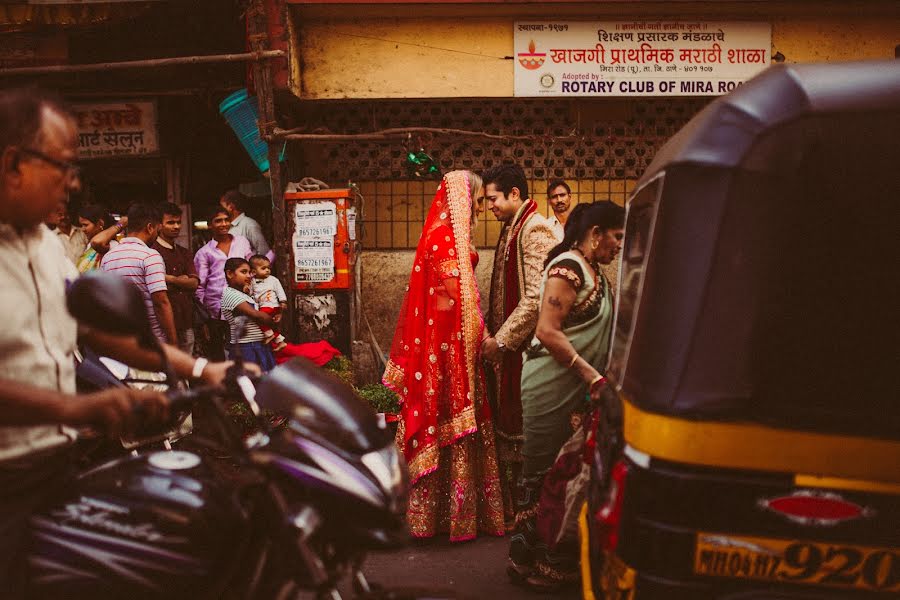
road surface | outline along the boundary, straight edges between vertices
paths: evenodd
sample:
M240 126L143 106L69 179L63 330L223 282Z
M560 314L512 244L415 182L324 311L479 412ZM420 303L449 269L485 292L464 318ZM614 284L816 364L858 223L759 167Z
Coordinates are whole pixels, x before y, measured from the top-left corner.
M505 572L508 538L481 537L473 541L453 544L442 541L418 542L403 550L373 555L367 560L364 571L369 579L388 586L411 586L429 589L434 588L455 592L459 599L516 600L538 600L549 598L564 600L576 600L580 597L578 588L554 594L541 594L510 584Z

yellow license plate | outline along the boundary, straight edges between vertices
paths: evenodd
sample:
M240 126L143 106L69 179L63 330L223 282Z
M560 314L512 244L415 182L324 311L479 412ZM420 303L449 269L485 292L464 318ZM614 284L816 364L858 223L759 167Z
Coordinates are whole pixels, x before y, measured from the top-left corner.
M694 572L699 575L720 577L855 588L887 592L900 591L900 551L894 549L829 543L749 537L710 533L698 533L694 561Z

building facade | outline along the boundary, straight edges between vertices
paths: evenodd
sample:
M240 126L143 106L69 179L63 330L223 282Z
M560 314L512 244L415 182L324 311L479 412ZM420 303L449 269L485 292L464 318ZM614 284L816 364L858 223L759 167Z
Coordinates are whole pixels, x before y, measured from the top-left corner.
M759 22L771 28L765 61L807 62L894 58L900 12L896 3L875 1L670 2L618 1L596 2L517 1L423 2L268 0L274 44L290 53L289 65L276 78L291 97L278 103L285 127L296 131L354 137L297 139L289 141L287 167L290 180L310 175L336 186L356 182L364 198L361 304L383 349L389 344L416 243L437 182L413 175L406 155L423 149L442 171L463 168L479 171L504 162L517 162L526 170L533 196L546 215L546 181L559 176L570 183L576 201L612 200L621 204L661 145L716 95L675 95L518 97L516 91L516 23L632 22L643 23L724 23L727 31ZM482 254L478 274L484 293L499 225L488 213L475 235ZM444 132L413 133L404 139L371 140L366 133L407 128L427 128ZM459 132L484 132L494 139Z

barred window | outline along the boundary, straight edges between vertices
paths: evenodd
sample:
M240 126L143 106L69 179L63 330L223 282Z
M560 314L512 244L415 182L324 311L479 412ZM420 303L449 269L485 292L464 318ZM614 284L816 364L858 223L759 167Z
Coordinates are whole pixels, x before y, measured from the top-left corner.
M365 202L364 244L367 249L414 249L418 243L426 217L439 181L399 181L362 181L357 183ZM612 201L622 206L636 184L636 179L607 179L603 180L566 180L572 191L572 204L599 201ZM475 246L482 248L494 248L502 225L487 210L481 217L474 236ZM537 202L539 212L546 216L553 215L546 198L546 180L533 180L528 182L531 195Z
M549 215L545 188L550 179L563 178L572 189L573 203L609 200L622 205L659 148L711 99L705 98L603 98L553 99L534 98L455 100L360 100L308 102L293 117L300 129L317 133L329 132L346 136L363 135L384 129L431 128L445 133L422 132L380 141L363 138L290 144L289 178L294 182L309 174L340 188L355 181L365 199L364 246L369 249L414 249L439 181L412 179L407 154L422 148L442 172L465 168L480 172L503 163L515 163L523 166L531 193L543 215ZM474 237L477 247L493 248L501 227L491 213L485 213ZM453 134L454 129L484 134L480 136Z

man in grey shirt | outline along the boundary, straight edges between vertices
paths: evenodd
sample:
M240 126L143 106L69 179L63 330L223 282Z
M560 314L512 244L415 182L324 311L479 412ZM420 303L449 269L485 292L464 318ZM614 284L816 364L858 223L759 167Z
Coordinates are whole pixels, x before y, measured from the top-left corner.
M248 239L254 254L265 255L272 262L274 258L274 253L263 234L260 224L244 212L247 200L245 196L237 190L228 190L220 199L220 205L228 212L232 222L230 233L241 235Z

